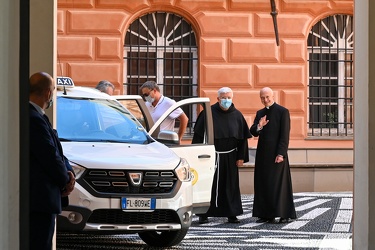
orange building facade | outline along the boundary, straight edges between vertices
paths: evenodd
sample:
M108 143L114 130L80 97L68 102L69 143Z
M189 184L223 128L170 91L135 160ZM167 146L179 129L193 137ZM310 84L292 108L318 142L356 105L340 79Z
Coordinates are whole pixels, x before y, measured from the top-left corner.
M234 104L244 115L250 127L257 111L262 107L259 96L259 90L267 85L274 90L276 102L288 108L291 116L290 160L293 168L294 190L303 191L320 191L351 190L352 183L353 149L352 119L351 105L331 111L324 111L313 105L312 96L315 77L311 76L314 48L319 48L322 53L322 42L317 41L315 47L308 43L309 35L313 36L314 26L321 20L334 15L353 16L353 1L339 0L276 0L279 47L276 43L274 25L271 14L270 0L212 0L208 1L182 0L58 0L57 33L58 75L70 76L77 85L94 87L102 79L110 80L116 87L115 94L132 94L129 75L132 70L129 62L132 49L126 36L137 31L131 28L131 24L139 20L138 28L146 24L138 18L153 13L169 13L180 17L191 26L195 36L194 48L196 48L195 56L191 68L196 68L190 76L196 87L194 96L209 97L212 103L216 102L217 91L220 87L229 86L234 92ZM314 134L314 128L332 128L323 123L315 126L311 121L313 111L338 124L336 132L342 126L350 129L336 136L331 136L324 133ZM351 64L347 64L353 54L346 53L342 62L345 72L351 70ZM253 156L256 146L256 139L250 139L249 143ZM333 70L331 66L323 64L323 57L319 57L320 67L326 67L325 71ZM320 83L331 85L332 79L328 81L320 74ZM331 101L321 101L318 106L329 106ZM251 193L251 184L244 184L244 189ZM242 171L252 173L252 161L247 169ZM350 77L344 77L346 86ZM354 84L352 79L350 83L352 92ZM332 175L339 179L332 182ZM338 96L343 94L338 87ZM324 21L320 26L324 30ZM348 99L345 93L345 104ZM325 41L320 36L318 40ZM140 46L137 51L142 51Z

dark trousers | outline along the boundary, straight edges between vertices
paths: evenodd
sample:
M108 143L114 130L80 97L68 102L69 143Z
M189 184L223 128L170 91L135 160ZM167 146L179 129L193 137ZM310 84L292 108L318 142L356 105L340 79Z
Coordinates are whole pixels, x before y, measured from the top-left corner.
M54 233L56 214L52 214L39 212L31 212L30 215L30 234L29 232L30 238L30 250L52 250L52 241Z

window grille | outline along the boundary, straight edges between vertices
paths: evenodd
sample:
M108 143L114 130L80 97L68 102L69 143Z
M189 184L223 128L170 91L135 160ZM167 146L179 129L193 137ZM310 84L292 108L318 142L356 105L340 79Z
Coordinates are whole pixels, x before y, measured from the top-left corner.
M145 82L149 80L157 82L163 95L167 96L177 101L191 97L197 97L198 86L197 79L198 74L197 65L198 57L195 33L190 24L182 17L171 13L159 12L154 12L140 17L132 23L127 31L125 38L124 51L124 94L139 94L139 87ZM183 108L189 119L189 123L185 135L192 135L192 131L193 123L196 119L196 111L191 108L187 110ZM179 126L178 120L175 127Z
M309 67L308 100L309 107L308 124L308 136L321 137L345 137L353 135L353 88L354 84L353 73L353 40L354 36L353 31L353 17L348 15L334 15L323 19L313 26L309 34L307 43L309 57L308 61Z

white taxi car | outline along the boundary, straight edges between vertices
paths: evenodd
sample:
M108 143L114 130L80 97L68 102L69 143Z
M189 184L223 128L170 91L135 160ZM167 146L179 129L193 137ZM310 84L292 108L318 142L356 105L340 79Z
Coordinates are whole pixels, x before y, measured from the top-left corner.
M141 239L151 246L164 247L176 245L183 240L191 224L193 214L205 212L209 206L214 170L215 153L213 142L213 131L209 98L195 98L183 100L172 107L154 124L141 96L110 96L92 88L76 87L69 77L57 77L56 127L63 146L64 154L69 160L76 174L76 186L69 198L69 206L64 208L57 220L57 230L61 232L118 234L123 233L138 233ZM203 109L206 114L206 139L204 143L179 145L178 135L173 131L159 131L159 124L178 106L193 112L193 118Z

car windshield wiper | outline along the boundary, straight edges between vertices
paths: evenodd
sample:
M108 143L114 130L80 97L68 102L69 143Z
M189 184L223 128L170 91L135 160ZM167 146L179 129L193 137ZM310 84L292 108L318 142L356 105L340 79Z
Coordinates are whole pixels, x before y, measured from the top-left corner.
M78 138L80 139L76 139L73 141L86 142L99 142L116 143L133 143L135 142L130 140L116 139L118 140L110 139L92 139Z
M71 139L61 138L58 139L62 142L73 141Z
M120 140L106 139L99 139L94 141L99 142L103 142L116 143L120 143L124 142L124 140Z
M138 140L127 140L123 139L117 140L108 140L102 139L104 140L96 140L97 142L101 142L116 143L123 143L138 144L147 144L147 140L143 141L142 139L142 141Z
M107 139L99 139L81 138L76 138L72 139L60 138L60 141L63 142L91 142L96 143L94 142L112 143L121 143L140 144L147 144L151 142L153 141L144 140L146 141L133 140L117 139L119 140Z

